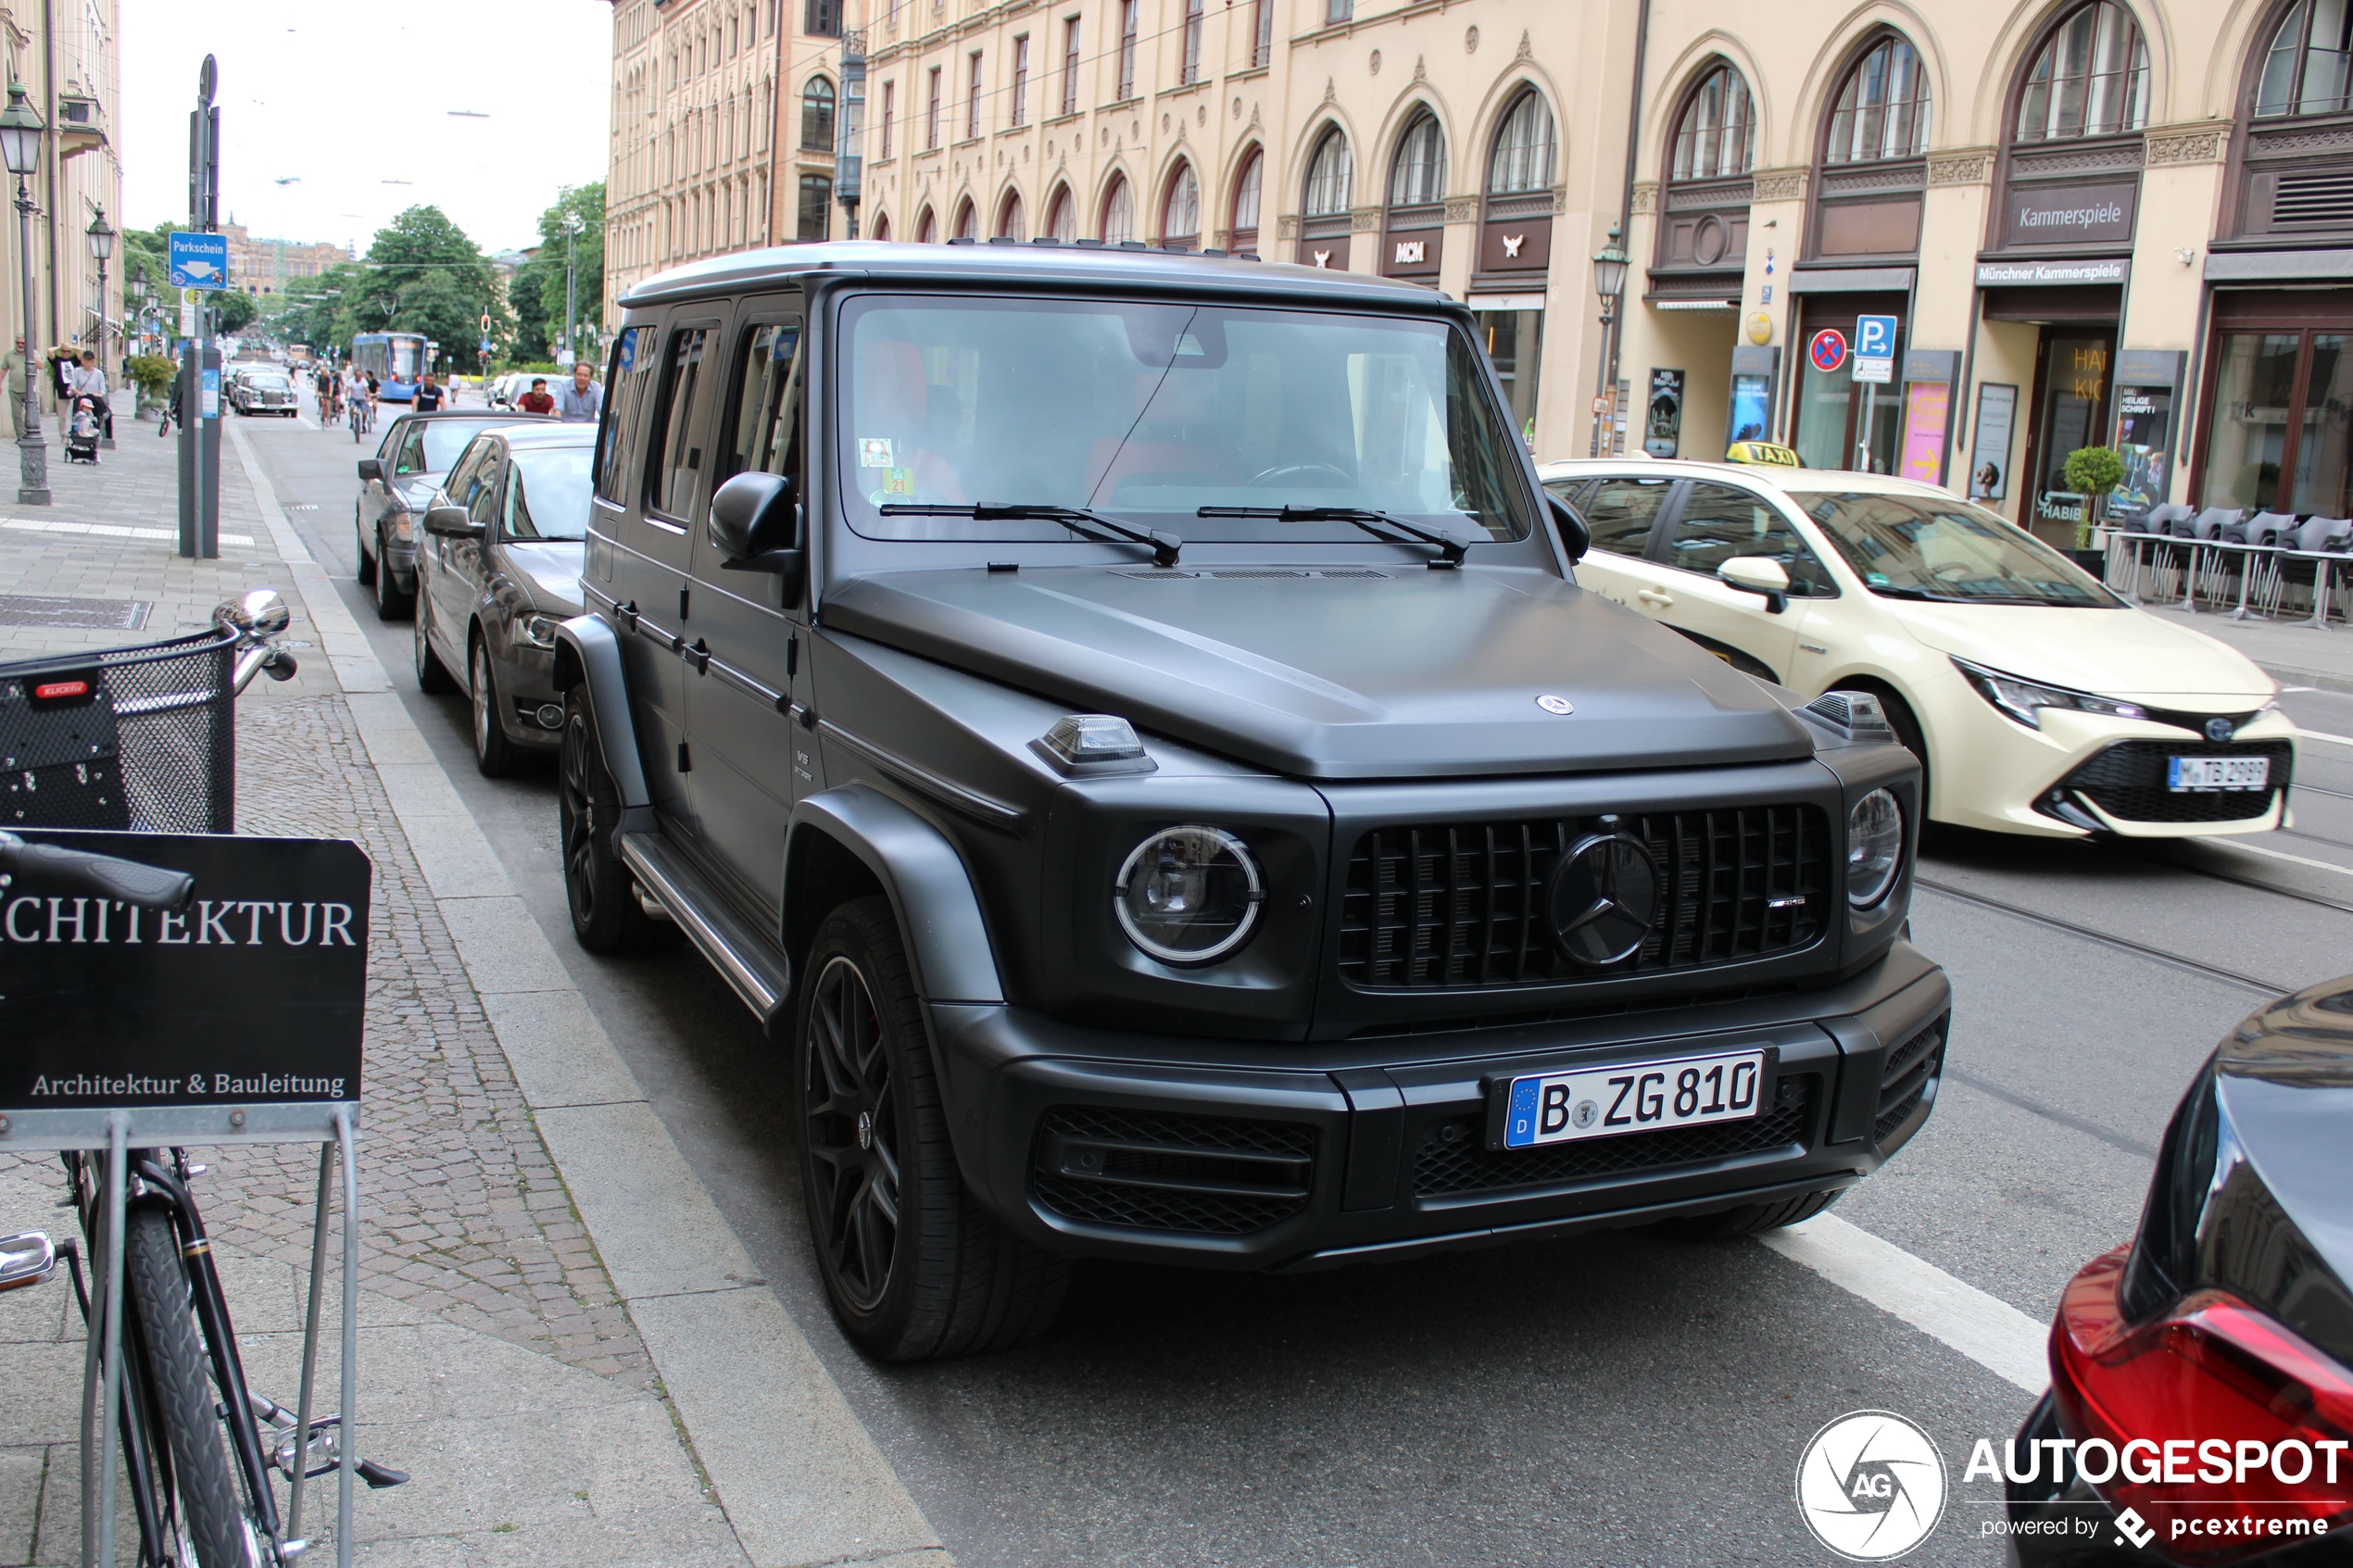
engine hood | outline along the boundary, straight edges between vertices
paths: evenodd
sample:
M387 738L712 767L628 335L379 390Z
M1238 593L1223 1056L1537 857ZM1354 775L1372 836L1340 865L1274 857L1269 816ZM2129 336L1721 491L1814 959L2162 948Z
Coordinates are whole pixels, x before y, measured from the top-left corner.
M1137 724L1294 777L1340 779L1581 771L1767 762L1811 756L1811 734L1764 688L1673 633L1559 578L1533 571L1207 570L1171 572L1080 568L1012 571L941 571L862 577L835 591L823 607L825 626L908 650L1088 710L1120 714ZM1540 695L1566 698L1574 710L1560 716L1537 704Z
M525 542L507 541L502 547L510 563L528 580L535 605L544 611L579 614L584 603L580 583L585 562L585 543L569 541Z
M2191 628L2145 610L1999 605L1955 605L1882 600L1918 641L1932 649L2026 679L2160 707L2257 707L2273 695L2277 684L2240 652Z

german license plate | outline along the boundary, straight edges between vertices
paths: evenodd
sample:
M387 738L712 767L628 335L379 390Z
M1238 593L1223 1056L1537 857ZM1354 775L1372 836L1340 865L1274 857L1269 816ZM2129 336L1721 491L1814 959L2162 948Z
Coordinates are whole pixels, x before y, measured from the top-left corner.
M2261 790L2268 787L2269 757L2173 757L2169 761L2169 789L2174 792L2207 790Z
M1505 1085L1504 1146L1508 1148L1530 1148L1572 1140L1753 1118L1758 1113L1764 1052L1750 1051L1515 1078Z

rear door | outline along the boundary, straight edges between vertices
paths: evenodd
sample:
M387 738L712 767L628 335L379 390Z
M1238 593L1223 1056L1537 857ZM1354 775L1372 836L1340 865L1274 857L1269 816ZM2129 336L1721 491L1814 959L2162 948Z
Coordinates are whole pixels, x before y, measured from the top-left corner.
M1655 617L1655 608L1637 596L1647 585L1636 580L1643 571L1643 558L1680 483L1669 475L1618 474L1588 483L1576 502L1592 533L1591 547L1573 570L1579 584Z
M472 610L480 584L482 546L476 541L423 531L420 518L420 560L432 562L420 583L429 601L425 608L431 637L449 671L462 683L468 679L467 643ZM471 522L495 525L495 500L503 445L493 437L478 437L453 467L445 484L446 504L466 508Z
M1666 601L1655 610L1659 618L1744 671L1790 685L1801 685L1799 630L1813 596L1835 597L1837 590L1818 558L1768 497L1739 485L1695 480L1687 485L1657 546L1658 562L1646 586ZM1791 579L1791 591L1780 614L1773 613L1767 597L1725 584L1718 574L1725 560L1756 556L1780 562Z
M749 902L773 918L781 908L784 830L795 797L816 784L814 736L791 716L810 704L805 588L786 598L777 575L726 571L705 526L696 529L691 646L696 650L686 694L696 759L691 785L707 850ZM726 382L710 478L713 489L738 472L763 471L784 475L806 496L800 442L801 298L797 293L752 297L742 306L729 338Z

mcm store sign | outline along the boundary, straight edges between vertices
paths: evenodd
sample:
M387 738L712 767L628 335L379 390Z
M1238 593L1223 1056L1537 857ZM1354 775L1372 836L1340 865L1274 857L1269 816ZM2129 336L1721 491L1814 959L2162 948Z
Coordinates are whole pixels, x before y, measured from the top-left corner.
M165 912L44 886L37 875L20 874L0 889L0 1111L97 1107L349 1101L359 1099L371 869L359 847L342 840L18 830L23 838L188 872L195 892L183 911Z

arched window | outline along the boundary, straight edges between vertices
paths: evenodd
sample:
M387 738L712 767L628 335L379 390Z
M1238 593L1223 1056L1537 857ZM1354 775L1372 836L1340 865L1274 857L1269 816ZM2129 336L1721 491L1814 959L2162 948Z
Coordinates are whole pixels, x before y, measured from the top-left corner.
M1108 244L1119 244L1134 238L1133 195L1129 183L1124 176L1114 175L1104 198L1101 239Z
M1076 205L1068 187L1064 185L1057 188L1050 202L1045 235L1067 245L1077 237Z
M1164 244L1191 248L1198 244L1200 232L1200 192L1197 179L1189 162L1180 163L1169 182L1162 216L1161 233Z
M1239 252L1256 250L1264 161L1262 151L1254 147L1245 157L1235 182L1230 224L1229 248Z
M1750 92L1742 75L1729 64L1719 64L1702 80L1687 105L1677 128L1670 178L1676 182L1729 178L1751 172L1754 163L1755 119Z
M1557 144L1553 118L1541 96L1532 89L1523 93L1505 114L1497 133L1489 173L1488 192L1492 196L1548 190L1552 183Z
M872 238L878 242L887 243L891 237L891 226L887 214L877 215L875 221Z
M2353 86L2353 9L2343 0L2300 0L2284 17L2265 56L2253 109L2256 118L2329 114L2346 111Z
M1024 207L1018 192L1008 192L1000 206L995 232L997 237L1008 238L1017 242L1026 238Z
M1835 96L1824 161L1832 165L1903 160L1924 156L1930 127L1930 91L1922 63L1913 46L1899 35L1883 36L1853 65Z
M919 217L917 234L918 243L933 244L937 242L937 229L936 216L933 210L926 207Z
M1423 206L1442 201L1446 173L1446 153L1443 131L1435 116L1426 109L1418 111L1400 140L1392 169L1389 200L1392 207Z
M2096 0L2074 12L2052 32L2028 71L2017 120L2016 142L2028 144L2140 131L2146 123L2149 86L2147 49L2129 11L2109 0Z
M811 79L802 95L800 144L803 148L830 150L834 144L835 109L836 98L834 86L826 77L819 76Z
M970 242L977 240L977 215L975 204L968 198L962 203L957 214L954 235L957 239Z
M1352 194L1353 162L1345 136L1336 126L1327 132L1317 144L1310 163L1304 193L1304 215L1309 218L1340 216L1349 212Z

